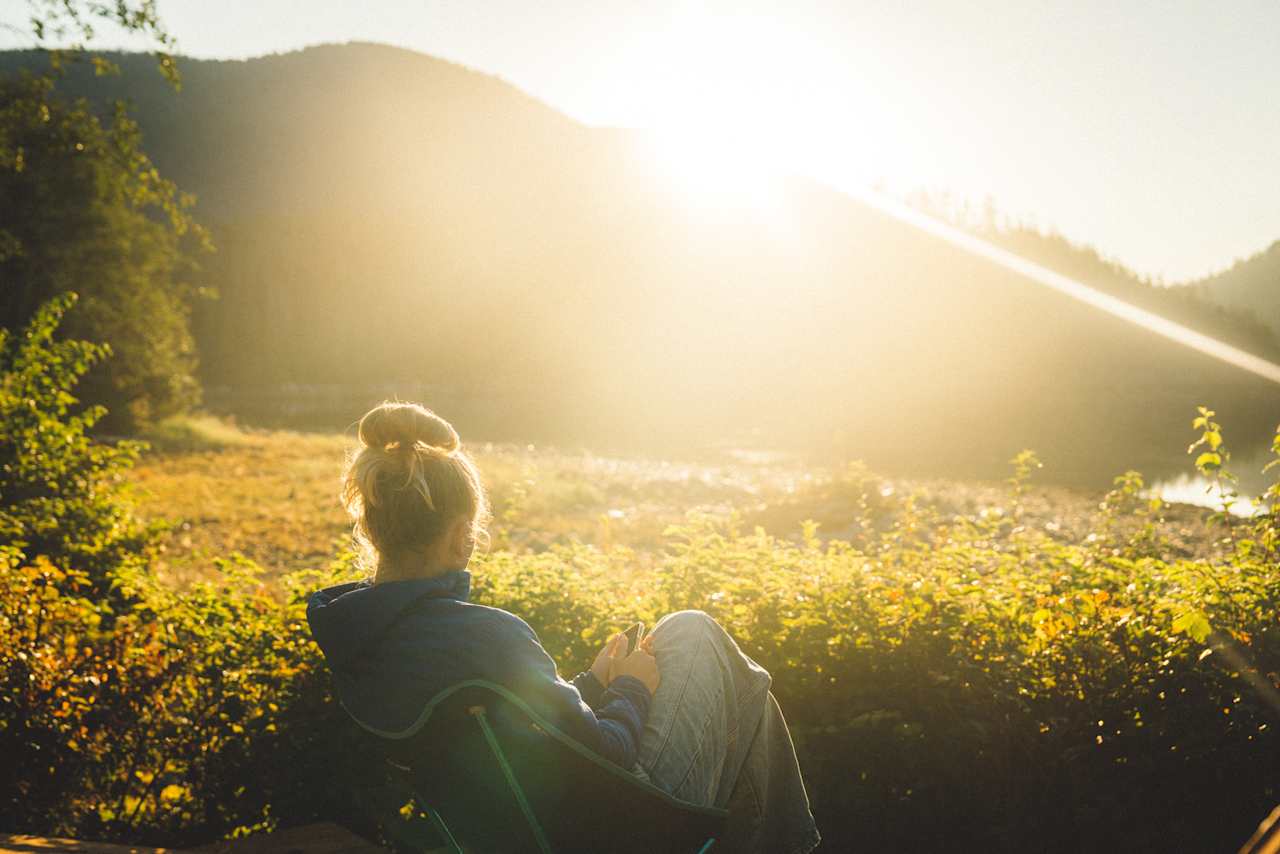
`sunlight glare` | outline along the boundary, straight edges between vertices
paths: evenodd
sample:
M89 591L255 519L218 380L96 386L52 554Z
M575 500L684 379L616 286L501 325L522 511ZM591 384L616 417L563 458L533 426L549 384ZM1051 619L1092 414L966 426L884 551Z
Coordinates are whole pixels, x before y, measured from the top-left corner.
M719 132L715 129L686 127L658 130L649 135L650 150L658 169L672 190L680 194L690 207L720 211L740 210L758 213L767 213L779 204L779 174L764 151L741 143L734 134Z
M776 17L748 14L717 18L695 5L681 6L671 25L664 64L653 72L650 88L654 110L649 126L655 164L690 207L719 214L747 211L781 227L781 175L827 175L824 181L890 216L1047 287L1218 360L1280 385L1280 366L1004 250L956 226L935 219L871 186L868 177L906 174L911 136L891 133L890 108L903 93L865 91L832 93L801 82L825 79L820 72L829 57L806 41L789 38L785 21Z
M651 96L652 112L646 124L652 158L667 187L691 207L717 213L745 212L756 214L771 212L780 202L780 175L795 171L796 138L799 133L796 92L802 89L794 77L778 71L799 64L799 59L777 37L780 23L771 17L746 14L727 17L712 16L692 5L680 9L670 23L662 66L654 71L646 86ZM772 52L772 62L761 61Z

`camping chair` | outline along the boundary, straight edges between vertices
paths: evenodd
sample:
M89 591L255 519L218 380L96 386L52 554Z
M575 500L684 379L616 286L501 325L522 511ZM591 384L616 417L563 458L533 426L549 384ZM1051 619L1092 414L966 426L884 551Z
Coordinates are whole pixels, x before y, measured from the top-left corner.
M683 802L599 756L564 734L508 690L487 681L469 680L450 686L430 700L415 723L402 732L384 732L357 721L399 774L418 806L427 812L441 838L456 852L574 852L631 851L705 854L723 834L727 811Z

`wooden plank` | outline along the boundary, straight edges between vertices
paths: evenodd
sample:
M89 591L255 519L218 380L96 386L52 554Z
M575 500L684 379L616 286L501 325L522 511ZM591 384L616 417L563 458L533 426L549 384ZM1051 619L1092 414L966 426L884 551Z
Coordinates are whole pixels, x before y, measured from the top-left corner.
M0 834L0 854L69 854L74 851L78 854L172 854L174 849L121 845L69 839L40 837L22 834Z
M257 834L233 840L225 840L190 849L193 854L371 854L387 852L384 848L376 845L336 824L325 822L281 830L267 834Z
M184 851L194 854L385 854L386 850L333 823L318 823L265 834L257 834L233 840L222 840L190 849L175 849L134 846L16 834L0 834L0 854L179 854Z
M1260 825L1254 834L1241 850L1239 854L1280 854L1280 807L1278 805Z

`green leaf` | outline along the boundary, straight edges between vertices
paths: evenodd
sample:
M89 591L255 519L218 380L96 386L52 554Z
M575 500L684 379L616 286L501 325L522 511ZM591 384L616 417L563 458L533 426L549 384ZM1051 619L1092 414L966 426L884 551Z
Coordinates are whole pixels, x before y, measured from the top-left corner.
M1185 633L1199 644L1207 638L1211 631L1211 626L1206 616L1202 612L1193 610L1177 615L1173 621L1172 630L1176 633Z
M1204 452L1196 459L1195 464L1197 468L1216 468L1221 466L1222 459L1219 454L1212 452Z

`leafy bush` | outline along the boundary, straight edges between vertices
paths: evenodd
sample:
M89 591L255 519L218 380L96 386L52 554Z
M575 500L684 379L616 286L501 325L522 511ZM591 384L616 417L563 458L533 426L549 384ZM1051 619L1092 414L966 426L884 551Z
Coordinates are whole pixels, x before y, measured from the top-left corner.
M821 826L834 849L856 843L886 849L1162 849L1172 835L1199 849L1233 842L1276 796L1275 708L1267 704L1280 663L1275 621L1280 587L1272 564L1241 554L1224 566L1165 562L1049 542L1037 534L964 523L923 528L863 551L839 541L791 543L698 519L671 534L671 550L649 569L637 571L633 552L572 545L537 555L496 552L478 561L476 598L526 616L566 670L582 664L609 630L635 614L650 620L673 608L702 607L728 625L748 653L770 669L797 741ZM9 745L40 744L60 757L60 774L44 779L45 800L26 795L22 825L155 841L199 839L257 825L305 820L341 804L361 763L341 752L343 726L302 620L300 592L322 582L315 576L291 579L283 603L267 594L248 568L228 563L226 581L181 595L147 584L132 589L139 602L105 634L94 636L95 608L88 600L44 594L38 609L44 636L7 629L30 659L45 668L18 708L6 708ZM8 563L3 602L27 602L60 584L41 581L53 567ZM7 652L5 694L27 683ZM31 787L35 764L20 764Z
M111 352L106 346L75 340L54 339L60 320L77 299L73 293L54 298L39 309L25 330L16 335L0 328L0 422L6 426L0 434L0 543L86 574L94 593L104 594L112 571L145 564L152 531L136 521L122 492L121 475L134 463L142 446L131 442L108 445L94 441L88 432L106 412L100 405L76 411L78 402L71 392L82 375Z
M257 580L254 568L232 561L223 563L224 581L199 585L180 595L154 583L143 574L119 575L131 604L116 611L82 595L83 575L58 568L42 558L27 562L14 549L4 549L0 577L0 627L9 643L0 653L0 750L6 758L0 778L0 825L89 838L140 839L172 843L271 826L275 813L304 820L333 799L325 791L344 787L361 767L334 732L345 724L328 695L321 664L310 643L299 595L277 600Z
M1017 525L1017 483L1011 513L981 521L925 519L908 514L863 549L839 540L821 544L812 525L799 545L699 519L671 532L670 551L650 572L628 573L634 555L571 547L540 556L491 555L479 571L478 594L485 601L527 616L559 661L583 661L606 631L634 613L649 620L675 608L703 608L729 627L744 649L774 673L774 688L792 725L820 825L834 850L1164 850L1174 838L1191 850L1209 850L1240 841L1277 800L1280 644L1276 621L1280 584L1273 553L1257 546L1274 528L1263 518L1224 565L1151 558L1149 528L1142 524L1128 541L1065 545ZM1141 486L1132 473L1117 479L1120 494ZM1119 513L1114 492L1103 513Z
M135 521L123 491L122 474L137 458L139 443L101 444L87 435L103 408L77 409L72 390L80 377L109 352L107 347L53 337L74 296L64 295L44 305L21 335L0 331L0 499L0 734L0 827L102 838L177 840L269 823L271 806L291 814L315 810L331 777L313 766L309 785L298 786L299 750L326 764L342 750L323 721L341 722L318 674L319 661L305 628L300 591L277 597L258 580L256 568L238 560L219 561L220 581L177 592L155 582L148 573L154 530Z

